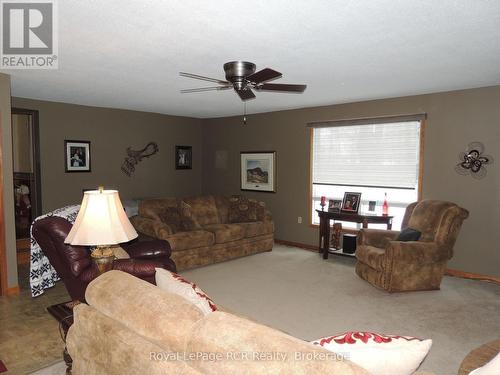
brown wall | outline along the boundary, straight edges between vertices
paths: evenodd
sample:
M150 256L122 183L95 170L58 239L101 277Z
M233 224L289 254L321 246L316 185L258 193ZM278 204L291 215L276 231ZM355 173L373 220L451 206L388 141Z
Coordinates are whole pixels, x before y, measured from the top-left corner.
M16 251L15 232L14 209L13 174L12 149L11 117L10 76L0 73L0 117L2 136L2 143L1 148L3 172L4 192L4 210L6 245L7 277L7 285L9 288L17 286L17 266Z
M428 124L426 133L423 190L423 198L450 200L470 210L470 218L465 222L455 248L455 255L448 267L470 272L500 276L500 246L494 233L500 228L500 175L498 171L500 163L500 123L500 86L485 88L433 94L284 111L249 116L247 125L242 125L242 116L203 120L203 193L239 193L239 151L277 150L277 193L248 193L248 195L265 201L273 213L276 225L276 238L313 245L317 244L318 229L309 227L309 132L305 127L306 123L315 121L427 112ZM488 167L488 176L482 180L476 180L469 176L460 176L453 170L458 161L458 155L471 140L485 143L487 153L492 154L498 162ZM218 150L228 152L227 167L215 168L215 154ZM303 216L303 224L297 224L297 216Z
M100 185L110 188L118 189L122 198L188 195L201 193L201 121L197 119L141 112L84 106L19 98L12 98L13 107L39 110L39 117L42 195L42 211L46 212L61 206L81 202L82 188L95 188ZM64 140L91 140L91 173L65 173L64 158ZM130 146L135 150L143 148L150 141L157 142L160 150L157 154L140 162L136 167L135 174L131 177L126 176L120 169L125 156L125 149ZM193 170L174 170L174 151L175 145L193 145Z

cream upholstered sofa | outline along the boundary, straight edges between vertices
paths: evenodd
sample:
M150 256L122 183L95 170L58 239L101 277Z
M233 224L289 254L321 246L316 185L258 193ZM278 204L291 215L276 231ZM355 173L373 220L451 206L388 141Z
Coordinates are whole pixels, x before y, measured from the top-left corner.
M226 312L216 311L204 316L200 310L180 296L166 292L153 285L120 271L109 271L91 282L86 291L86 303L74 307L74 322L67 335L66 344L73 361L72 373L76 375L171 374L212 374L216 375L231 374L304 374L353 375L369 374L366 370L321 348L278 331ZM271 360L273 355L284 355L277 360Z
M241 196L216 196L208 195L202 196L179 198L162 198L145 200L140 203L138 215L131 218L132 223L138 232L160 239L168 241L172 250L171 258L176 264L179 271L261 252L273 250L274 226L271 214L265 207L264 203Z

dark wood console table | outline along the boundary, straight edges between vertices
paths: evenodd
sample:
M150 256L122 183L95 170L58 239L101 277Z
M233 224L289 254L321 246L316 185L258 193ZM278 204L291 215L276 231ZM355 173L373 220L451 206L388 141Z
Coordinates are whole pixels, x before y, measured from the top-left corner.
M356 214L341 212L333 212L318 210L316 210L320 219L319 234L319 252L323 254L323 259L328 259L328 254L343 255L348 255L338 251L332 251L330 248L330 220L335 220L353 222L362 224L363 228L367 228L369 224L386 224L388 230L392 230L392 222L393 216L362 214Z

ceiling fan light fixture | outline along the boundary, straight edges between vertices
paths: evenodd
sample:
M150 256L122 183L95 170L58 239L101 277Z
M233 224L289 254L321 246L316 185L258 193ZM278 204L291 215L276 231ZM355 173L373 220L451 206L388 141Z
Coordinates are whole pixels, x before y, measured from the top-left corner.
M266 83L269 81L277 79L282 77L282 73L269 68L265 68L256 72L256 64L245 61L231 61L223 65L226 81L194 74L181 72L180 76L197 79L218 83L222 88L233 88L242 101L253 99L256 97L252 90L265 91L288 92L301 93L306 89L307 85L285 84ZM204 88L181 90L182 93L218 90L217 88L209 87Z

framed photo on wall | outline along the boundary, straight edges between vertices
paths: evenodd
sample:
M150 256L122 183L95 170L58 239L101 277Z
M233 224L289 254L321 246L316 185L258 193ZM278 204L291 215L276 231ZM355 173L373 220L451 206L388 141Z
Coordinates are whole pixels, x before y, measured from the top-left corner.
M345 192L342 204L342 210L343 212L354 213L358 213L359 207L360 207L361 197L361 193L353 192Z
M175 146L175 168L178 169L192 169L192 146Z
M276 192L276 151L257 151L255 152L240 152L240 174L241 190L248 191Z
M90 141L72 140L64 140L65 156L65 173L76 172L91 172L91 162L90 145Z

